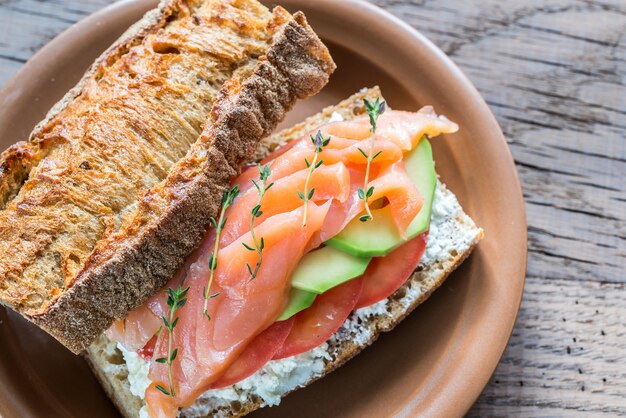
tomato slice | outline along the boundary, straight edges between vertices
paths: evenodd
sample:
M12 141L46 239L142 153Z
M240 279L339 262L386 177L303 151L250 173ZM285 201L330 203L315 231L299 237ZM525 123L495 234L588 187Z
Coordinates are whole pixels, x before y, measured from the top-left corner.
M222 388L234 384L248 377L264 366L281 349L291 330L294 323L293 317L284 321L276 322L252 340L239 357L231 364L223 375L211 385L211 389Z
M144 347L138 350L137 349L137 354L139 354L145 361L149 361L152 358L157 339L157 335L154 335L145 345Z
M417 267L425 249L428 232L425 232L417 237L408 241L384 257L377 257L371 260L363 276L363 288L359 299L356 304L355 309L368 306L380 301L388 297L401 287L414 271Z
M318 296L312 306L302 311L293 317L295 321L290 333L282 347L273 358L278 359L289 357L308 351L322 344L337 331L352 311L359 298L363 284L363 278L357 278L340 285Z

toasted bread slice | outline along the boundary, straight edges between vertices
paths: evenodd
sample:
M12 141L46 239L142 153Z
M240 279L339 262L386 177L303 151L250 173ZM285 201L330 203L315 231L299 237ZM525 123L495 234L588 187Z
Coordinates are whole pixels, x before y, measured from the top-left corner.
M283 396L324 376L343 364L377 339L379 333L391 330L407 315L428 297L469 254L484 234L463 211L455 197L440 181L437 187L427 247L419 266L409 280L392 296L372 306L354 311L340 329L322 346L296 357L272 361L254 375L230 388L208 391L199 398L194 405L181 411L180 417L239 417L264 406L278 404ZM139 395L145 387L147 376L147 367L136 353L122 352L116 344L103 335L87 350L87 358L106 391L125 417L139 417L144 404ZM378 88L363 91L291 128L278 133L264 141L257 157L261 158L279 145L294 139L328 121L339 116L346 121L364 114L363 98L373 99L382 96Z
M35 129L28 142L18 143L3 153L0 162L0 300L53 335L75 353L83 350L114 321L138 306L163 286L202 237L211 217L216 215L222 193L243 162L251 160L261 138L268 136L294 102L316 93L325 85L335 66L329 54L300 12L292 16L279 6L271 12L255 0L164 0L157 9L149 12L95 62L80 82L51 111Z

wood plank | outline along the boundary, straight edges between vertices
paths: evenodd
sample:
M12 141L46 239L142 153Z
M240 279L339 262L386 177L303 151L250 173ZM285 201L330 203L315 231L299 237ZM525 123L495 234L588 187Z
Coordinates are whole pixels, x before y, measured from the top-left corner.
M545 277L528 276L524 299L517 324L504 357L489 385L468 416L478 417L493 416L581 416L585 413L594 417L623 415L626 411L624 392L626 385L626 370L623 366L625 331L625 317L623 305L625 294L623 284L602 284L592 281L576 281Z
M0 89L28 58L62 31L79 20L111 2L107 0L53 0L49 1L35 0L9 0L0 2L0 56Z

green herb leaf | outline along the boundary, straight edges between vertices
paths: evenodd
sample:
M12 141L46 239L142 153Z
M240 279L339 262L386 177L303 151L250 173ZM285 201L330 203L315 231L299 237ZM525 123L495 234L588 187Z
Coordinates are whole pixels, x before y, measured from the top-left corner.
M316 148L321 148L325 140L320 130L319 129L315 136L311 135L311 139L313 144Z
M213 271L216 269L217 265L217 259L212 255L211 254L209 261L209 269Z
M244 247L250 251L255 251L255 248L252 247L244 242L242 242L242 244Z
M367 160L367 164L363 189L358 189L359 198L365 202L365 209L367 213L359 218L363 222L373 219L369 205L368 199L373 195L374 187L369 187L369 177L371 165L371 162L382 153L382 149L374 154L375 144L375 137L377 120L380 115L386 111L386 103L379 98L377 98L373 101L366 99L363 100L366 111L369 117L371 127L370 131L372 134L370 138L370 146L369 153L366 153L362 148L358 148L361 153Z
M235 185L228 190L223 196L219 219L217 222L213 221L216 230L215 239L213 250L209 260L209 266L210 272L208 281L204 291L204 295L203 314L210 320L212 320L207 310L209 297L208 297L217 266L217 262L220 238L221 233L227 221L227 218L225 214L227 209L233 202L240 192L238 185Z
M175 316L175 312L186 304L187 300L186 296L189 290L189 287L184 288L179 284L176 289L171 288L167 288L169 312L169 319L162 315L163 327L169 331L168 342L168 357L154 360L159 363L166 363L168 368L169 384L169 390L159 385L156 386L160 391L169 396L175 396L172 369L172 363L176 358L178 350L177 348L172 349L172 346L174 338L174 329L178 323L179 317ZM206 289L202 291L206 294Z
M156 388L163 393L168 396L172 396L170 392L162 386L160 385L156 385Z
M320 152L322 152L323 148L329 144L331 137L325 138L324 137L319 129L315 136L311 135L310 136L312 143L315 147L315 155L311 163L305 156L304 160L308 170L303 192L298 191L298 195L304 203L303 213L302 226L306 226L307 213L308 207L307 202L314 196L314 187L310 191L308 188L313 171L323 164L323 160L317 160Z
M269 177L271 173L271 171L269 165L261 166L262 165L257 165L258 169L259 169L260 177L261 181L265 182Z

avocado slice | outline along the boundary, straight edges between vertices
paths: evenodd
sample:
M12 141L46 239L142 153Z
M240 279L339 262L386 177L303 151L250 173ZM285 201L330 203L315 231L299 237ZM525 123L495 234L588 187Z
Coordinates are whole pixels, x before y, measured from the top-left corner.
M361 275L364 273L371 258L358 257L332 247L327 246L306 254L301 260L294 272L291 279L292 286L298 289L320 294L336 286Z
M325 243L329 246L336 248L356 256L367 257L384 256L401 244L406 241L400 235L392 219L389 206L372 211L373 221L361 222L358 217L351 221L343 231ZM426 137L422 137L417 147L404 158L407 174L424 200L422 208L410 224L407 230L407 239L411 239L428 230L430 221L437 177L432 156L432 148Z
M288 303L287 305L277 320L280 321L288 319L292 316L305 309L312 305L317 295L316 293L310 292L292 287L290 291Z

